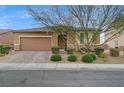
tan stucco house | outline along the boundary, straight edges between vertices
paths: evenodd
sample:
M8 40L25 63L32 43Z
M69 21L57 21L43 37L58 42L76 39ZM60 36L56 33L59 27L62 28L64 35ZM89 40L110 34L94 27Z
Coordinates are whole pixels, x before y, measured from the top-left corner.
M113 39L106 43L109 47L114 47L112 48L117 47L119 47L124 46L124 31L122 31L122 32L118 34L118 37ZM105 39L106 39L112 34L110 33L111 34L108 33L105 34Z
M30 29L16 30L12 30L0 35L0 37L4 38L4 40L1 44L9 44L13 45L14 50L21 51L49 51L51 50L51 46L54 45L59 45L61 49L64 49L68 47L76 48L76 44L75 40L77 39L75 35L73 34L69 34L65 37L67 37L67 40L64 40L60 37L62 36L55 33L56 32L48 31L48 29L34 28L35 29ZM81 38L80 38L78 43L82 46L85 40L85 36L84 38L83 33L79 33ZM99 36L98 39L93 43L97 44L101 43L100 42ZM7 42L3 42L6 41L7 38ZM0 41L2 40L1 38Z

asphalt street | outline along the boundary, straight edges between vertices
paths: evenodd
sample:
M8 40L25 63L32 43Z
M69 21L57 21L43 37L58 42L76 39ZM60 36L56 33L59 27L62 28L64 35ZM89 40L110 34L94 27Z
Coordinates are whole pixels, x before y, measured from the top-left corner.
M117 70L111 71L105 71L99 70L101 71L95 70L80 70L76 71L72 70L73 71L69 70L50 70L1 70L0 73L0 86L3 87L124 87L124 71L120 70L116 71Z

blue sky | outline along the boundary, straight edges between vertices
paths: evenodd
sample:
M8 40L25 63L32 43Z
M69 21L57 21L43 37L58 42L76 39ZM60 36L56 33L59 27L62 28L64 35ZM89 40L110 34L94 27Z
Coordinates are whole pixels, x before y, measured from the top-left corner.
M39 26L31 16L27 14L27 9L26 11L27 7L28 6L17 5L19 6L14 5L16 6L13 5L5 6L0 5L0 29L21 29L32 28L39 27ZM46 8L45 6L44 8Z
M40 26L31 16L27 14L27 6L25 5L7 5L3 6L5 5L0 5L0 29L17 29L15 30L20 29L24 29L33 28L40 27ZM48 10L50 6L42 5L37 6L39 5L32 5L34 6L30 6L34 9L38 9L40 8L42 10ZM64 10L65 12L65 9Z
M24 29L33 28L40 27L40 25L31 17L33 16L28 15L27 12L27 6L21 5L9 5L3 6L5 5L0 5L0 29ZM41 6L36 5L31 7L34 9L38 9L40 8L42 10L49 10L49 8L50 6L41 5ZM62 6L62 10L65 12L66 11L65 7ZM120 6L123 7L124 7L124 6Z

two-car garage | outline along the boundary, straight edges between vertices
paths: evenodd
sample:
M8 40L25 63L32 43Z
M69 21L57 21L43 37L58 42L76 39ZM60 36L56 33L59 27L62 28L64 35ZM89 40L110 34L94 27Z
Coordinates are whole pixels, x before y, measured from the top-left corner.
M32 30L27 31L29 30L20 30L18 31L13 31L14 39L14 50L17 51L51 51L51 46L58 43L56 42L58 41L57 39L58 37L55 33L46 31Z
M50 51L51 49L51 37L20 37L20 50L25 51Z

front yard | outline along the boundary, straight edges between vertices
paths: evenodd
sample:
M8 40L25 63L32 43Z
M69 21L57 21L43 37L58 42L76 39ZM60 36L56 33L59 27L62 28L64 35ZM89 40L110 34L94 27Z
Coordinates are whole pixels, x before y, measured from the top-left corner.
M67 51L63 51L65 50L61 51L57 54L60 55L61 59L58 61L54 61L54 57L52 60L50 59L51 60L50 63L55 63L53 62L60 63L73 63L77 64L75 63L82 64L124 64L124 52L122 51L119 52L119 56L118 53L118 51L114 51L114 53L112 50L113 55L112 56L110 50L104 50L103 55L101 56L97 55L93 52L94 53L90 53L96 56L96 60L91 61L93 62L88 62L82 61L82 57L86 55L87 54L83 54L80 52L75 51L71 54L66 53L68 52ZM68 60L68 57L71 55L73 55L74 53L75 56L71 57L72 60L76 60L75 61L72 61L72 62ZM53 53L53 55L55 54L57 53ZM76 56L76 59L74 57ZM88 58L87 58L88 60L90 59Z
M3 57L0 57L0 63L66 63L70 64L73 63L77 64L75 63L86 64L124 64L124 57L122 55L118 57L113 57L108 55L108 61L104 62L102 59L97 57L97 61L96 59L95 61L91 63L87 63L81 62L81 61L80 59L81 55L78 51L77 54L78 58L76 62L71 62L67 61L68 54L65 52L59 54L62 55L62 60L58 62L56 62L50 61L50 58L51 52L42 52L38 51L40 52L36 51L17 51L19 52L14 52L7 55Z
M0 59L0 63L63 63L61 64L65 63L69 64L73 63L78 64L76 63L81 64L124 64L124 55L122 51L121 51L119 56L115 57L111 56L109 52L109 50L105 50L104 53L106 53L107 57L106 59L98 57L97 55L96 57L97 59L92 62L88 63L81 61L81 57L85 55L83 54L82 54L79 52L74 51L73 55L74 54L76 56L77 60L74 62L72 62L68 61L68 56L71 54L67 54L67 52L63 50L61 51L60 51L59 55L61 56L61 60L59 61L53 62L55 61L50 61L51 59L50 60L52 53L51 51L13 51L12 53L12 51L8 54L4 56L1 56ZM74 57L71 57L71 59L74 59Z
M108 56L108 61L106 61L106 62L101 59L102 58L97 58L97 60L95 60L95 61L91 63L87 63L81 62L80 57L77 58L79 59L75 62L71 62L67 61L67 55L63 55L62 61L58 62L61 63L74 63L87 64L124 64L124 57L122 56L116 57ZM51 61L50 61L50 62L54 63Z

